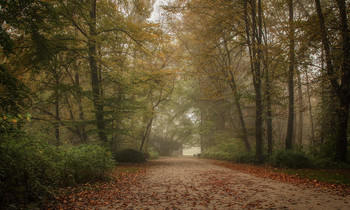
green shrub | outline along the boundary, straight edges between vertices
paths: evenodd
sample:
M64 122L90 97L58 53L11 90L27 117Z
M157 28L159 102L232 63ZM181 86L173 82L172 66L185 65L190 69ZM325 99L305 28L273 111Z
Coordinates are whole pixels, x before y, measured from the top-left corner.
M138 163L145 162L149 155L133 149L126 149L118 151L117 151L114 156L114 159L118 162Z
M229 153L221 151L209 151L211 150L207 151L201 153L201 157L210 159L223 160L231 160L233 159L233 155Z
M70 147L64 148L64 157L62 165L63 169L63 177L65 177L64 181L70 183L68 182L84 183L98 180L102 179L106 177L106 173L114 166L114 161L110 152L108 152L104 147L97 145L82 145L75 147Z
M311 165L309 157L303 152L299 151L278 151L277 153L273 154L271 158L270 159L270 164L275 167L284 168L309 168Z
M230 142L225 142L218 144L215 146L207 149L201 153L201 157L212 159L223 160L231 161L239 163L250 163L254 161L254 156L246 152L243 143L238 139L231 139Z
M158 158L159 157L159 153L153 149L150 149L148 153L149 155L149 159L153 160Z
M49 188L56 185L60 179L60 170L57 162L56 161L58 154L55 147L51 146L44 142L32 139L27 136L14 134L8 136L2 135L0 146L0 203L2 204L17 203L23 201L33 201L49 195Z
M106 151L103 147L96 145L84 145L76 147L71 146L57 147L51 145L44 141L22 134L2 134L0 138L0 207L9 205L12 203L17 204L35 201L41 201L46 197L51 196L52 189L63 185L87 182L103 178L108 170L112 168L114 164L111 154Z
M254 163L255 161L255 155L251 153L247 153L243 154L234 156L233 161L237 163Z
M333 159L329 158L322 158L316 157L318 158L312 158L312 162L311 167L317 169L342 169L349 170L350 168L350 164L335 162Z

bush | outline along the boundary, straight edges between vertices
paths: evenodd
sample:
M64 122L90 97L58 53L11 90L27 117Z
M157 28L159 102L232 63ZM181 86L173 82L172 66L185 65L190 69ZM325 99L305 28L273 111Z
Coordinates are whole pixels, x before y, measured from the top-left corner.
M22 134L2 134L0 138L0 207L7 206L12 203L17 204L44 200L43 198L51 196L51 190L63 185L87 182L103 178L108 170L112 168L114 164L111 154L106 151L103 147L96 145L83 145L76 147L71 146L57 147L51 145L44 141Z
M229 153L221 151L216 151L208 150L210 151L206 151L201 153L201 157L210 159L223 160L231 160L233 159L233 155Z
M255 155L251 153L245 153L247 154L238 155L234 156L233 161L237 163L254 163L255 161Z
M149 159L154 160L152 159L157 159L159 157L159 153L153 149L150 149L149 152Z
M312 165L311 163L312 168L319 169L341 169L350 170L350 164L344 163L335 162L333 159L329 158L321 158L317 157L319 158L312 158Z
M37 200L49 195L49 188L56 185L60 179L60 169L56 160L58 155L59 155L54 147L40 141L32 139L23 135L14 135L6 136L2 135L0 146L0 204L6 204L23 201L28 202Z
M107 152L107 150L101 146L97 145L82 145L75 147L70 147L64 148L64 157L62 165L63 169L63 177L65 177L64 181L70 183L68 182L79 183L84 183L98 180L102 179L106 177L106 173L114 166L114 161L110 152Z
M273 154L271 158L270 159L270 164L275 167L284 168L309 168L311 165L309 157L304 153L300 151L278 151L277 153Z
M224 142L217 145L213 147L209 148L205 151L201 153L201 156L205 158L231 161L239 163L250 163L254 161L254 156L246 152L243 144L240 140L236 139L232 139L231 142Z
M138 163L145 162L149 155L133 149L126 149L118 151L117 151L114 156L114 159L118 162Z

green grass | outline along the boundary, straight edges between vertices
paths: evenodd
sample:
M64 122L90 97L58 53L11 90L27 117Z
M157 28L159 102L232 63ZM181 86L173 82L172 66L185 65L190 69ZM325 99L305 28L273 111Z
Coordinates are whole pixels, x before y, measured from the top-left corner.
M350 170L342 170L312 169L274 169L274 172L279 172L297 176L301 178L305 178L311 180L317 180L323 182L334 184L345 185L350 186Z

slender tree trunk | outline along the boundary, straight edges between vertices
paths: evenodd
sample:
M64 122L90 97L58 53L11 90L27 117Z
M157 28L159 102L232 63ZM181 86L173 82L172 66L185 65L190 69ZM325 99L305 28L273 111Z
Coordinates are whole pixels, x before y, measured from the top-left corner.
M285 146L286 150L290 150L292 149L293 141L293 133L294 127L293 129L294 121L294 81L293 83L294 75L295 56L294 49L295 44L294 33L294 17L293 4L293 0L288 0L289 14L289 42L290 40L289 47L289 61L288 82L289 103L288 108L288 118L287 133L285 142Z
M142 152L144 144L146 141L146 140L150 134L152 125L153 123L153 117L151 117L151 118L148 122L143 136L139 151Z
M267 121L266 119L267 125L267 138L268 150L267 148L268 155L272 155L273 149L273 137L272 130L273 132L272 123L272 113L271 94L271 85L269 71L268 67L266 63L266 59L264 59L265 61L265 75L266 89L265 93L266 97L266 115Z
M257 45L257 54L258 58L256 62L255 77L255 90L256 94L255 98L256 102L256 157L259 164L263 161L262 156L262 149L263 145L262 138L262 119L263 109L262 105L261 88L261 72L262 50L262 11L261 0L258 0L258 24Z
M55 125L55 129L56 145L59 146L60 144L60 114L59 93L59 86L60 82L59 79L59 75L57 70L55 67L54 72L56 86L55 93L55 114L56 120Z
M269 57L268 48L268 42L266 34L264 35L265 45L265 52L264 54L265 56L263 60L265 73L265 78L266 88L265 92L266 102L266 109L267 137L267 142L268 146L267 151L269 156L272 155L273 149L273 136L272 117L272 110L271 93L271 89L272 87L270 79L270 70L267 62ZM267 31L265 21L264 24L265 31Z
M243 136L242 135L243 142L247 151L250 152L251 152L251 148L248 137L248 133L246 127L245 121L243 115L242 109L241 108L240 99L237 92L237 87L233 77L233 75L231 75L231 79L230 85L232 90L234 94L234 98L236 106L236 107L240 121L241 126L242 130Z
M308 102L309 106L308 104L310 118L311 130L311 134L312 142L314 149L314 153L316 153L315 148L316 145L315 138L314 125L312 111L312 106L311 99L310 88L309 81L308 72L306 72L306 85L307 90Z
M262 15L261 0L258 0L258 28L256 21L256 0L246 0L244 3L244 8L246 28L247 42L248 47L249 51L253 81L255 92L256 115L255 124L255 133L256 141L255 154L256 162L260 164L263 160L262 153L262 112L261 85L261 67L262 53L261 49L262 45L261 46L262 40ZM248 16L248 2L250 2L252 19L252 23L251 25L252 31L252 35L250 35L250 26Z
M96 41L97 37L96 32L96 0L91 0L91 8L90 15L91 23L89 23L90 35L88 42L88 46L89 50L88 49L90 67L91 75L91 82L93 97L93 101L96 120L96 124L98 131L99 138L103 142L107 142L107 136L105 132L105 126L104 115L103 108L104 110L103 103L101 93L102 93L100 81L98 72L97 59L97 50L96 45L97 47Z
M75 75L75 85L78 91L78 93L76 99L77 105L78 103L79 115L80 124L79 127L80 139L82 143L86 143L87 141L87 133L86 135L85 125L82 124L85 120L83 107L82 104L82 93L80 85L80 77L78 72L76 72Z
M224 45L225 49L227 58L228 76L225 71L225 73L230 79L229 84L233 93L236 106L236 107L238 114L242 129L243 137L242 135L243 142L248 153L249 152L250 153L251 152L251 148L248 137L248 133L246 127L245 121L243 115L242 108L241 110L240 96L237 89L237 85L235 80L234 75L230 67L231 67L232 64L231 55L228 48L227 43L225 38Z
M299 120L298 125L298 136L297 141L300 148L302 148L303 132L303 101L302 90L301 73L300 71L297 71L298 89L298 107L299 105L298 116Z

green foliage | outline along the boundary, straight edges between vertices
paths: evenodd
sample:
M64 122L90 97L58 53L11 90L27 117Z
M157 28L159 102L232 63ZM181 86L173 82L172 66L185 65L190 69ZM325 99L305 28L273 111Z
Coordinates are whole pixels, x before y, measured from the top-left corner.
M17 134L5 134L1 135L0 148L0 205L7 205L13 203L37 201L51 195L51 189L69 184L81 183L98 180L105 177L106 173L114 166L114 162L110 153L107 152L105 148L97 145L83 145L76 147L71 146L57 147L51 145L41 140L22 134Z
M255 161L255 155L252 153L245 153L247 154L238 155L234 156L234 157L233 161L237 163L255 163L256 159Z
M282 150L284 151L279 151L272 155L270 159L270 164L275 167L284 168L309 168L311 165L310 158L303 152L299 151L295 151L289 150L291 151L286 151Z
M62 165L63 173L64 180L73 181L73 183L86 183L86 182L99 180L106 177L106 173L114 166L114 162L111 153L106 150L105 148L98 145L82 145L75 147L69 147L63 148L64 156Z
M155 150L152 148L151 149L150 148L148 152L149 156L149 159L154 160L152 159L157 159L159 157L159 153Z
M201 157L212 159L223 160L231 160L233 159L233 155L229 153L221 151L217 151L210 149L206 151L202 153L201 152Z
M145 162L148 157L148 154L143 153L139 151L132 149L125 149L123 150L117 151L114 156L114 159L118 162L139 163L144 162Z
M21 201L31 201L39 199L43 196L47 195L49 187L57 184L60 179L60 169L58 160L59 154L56 148L43 142L34 140L22 135L13 134L11 135L3 135L0 144L0 194L0 203L3 204Z
M201 154L202 157L207 158L221 160L233 161L239 163L250 163L254 161L254 156L245 152L245 149L242 143L242 142L237 139L233 139L232 141L228 143L226 142L220 143L215 146L210 148L203 152Z
M344 169L349 170L350 168L350 164L335 162L333 159L329 158L325 158L315 157L316 158L311 158L311 167L317 169Z
M0 79L1 77L0 84L0 109L4 112L13 114L17 114L21 113L26 106L24 102L28 95L29 90L28 89L23 83L22 81L21 81L17 78L2 65L0 65Z

